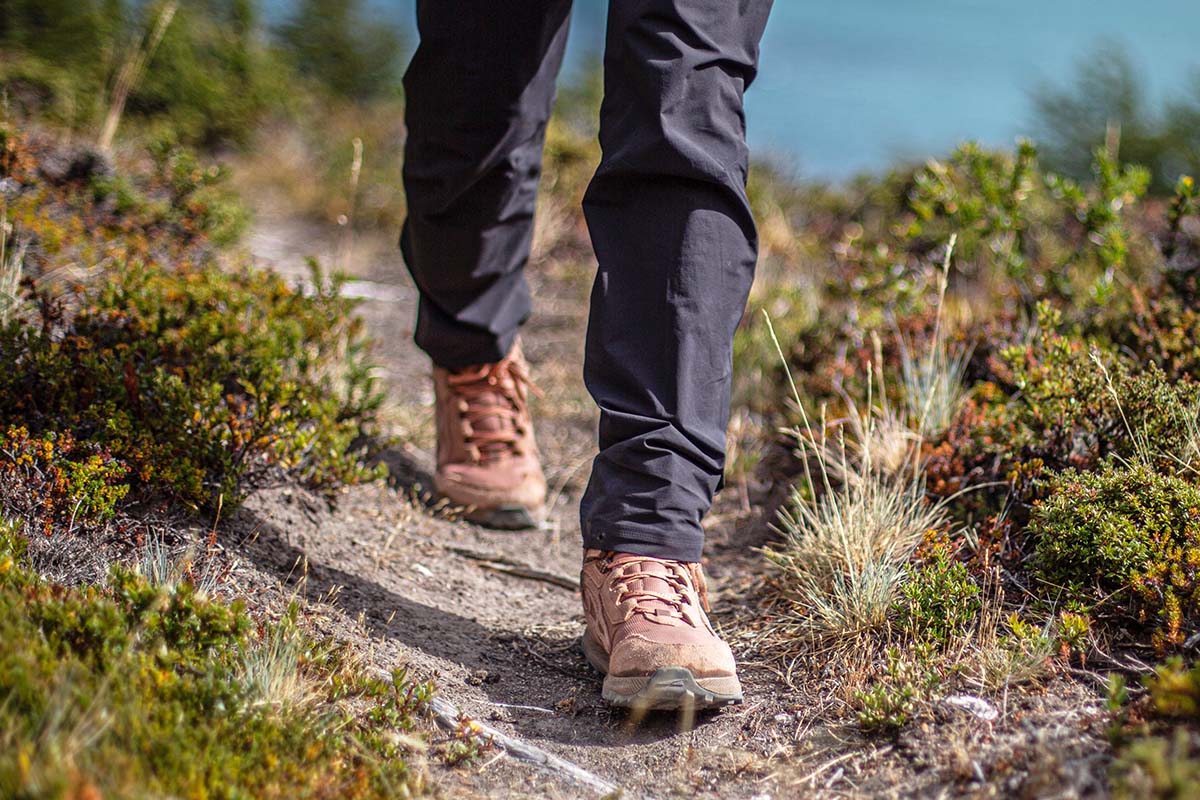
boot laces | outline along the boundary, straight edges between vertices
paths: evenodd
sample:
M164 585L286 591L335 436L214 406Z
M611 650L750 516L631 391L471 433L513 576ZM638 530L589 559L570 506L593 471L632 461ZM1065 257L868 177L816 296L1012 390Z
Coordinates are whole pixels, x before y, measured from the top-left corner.
M527 424L527 396L530 391L541 397L543 393L532 381L524 366L514 358L509 357L499 362L471 367L448 376L448 385L457 398L464 439L475 460L479 462L492 462L508 457L519 457L525 454L522 446Z
M680 563L665 560L650 562L667 567L665 571L650 571L647 562L638 562L636 566L626 566L614 582L618 604L630 603L626 608L626 621L636 613L647 618L674 624L674 620L681 619L694 625L689 616L684 614L684 605L691 605L692 576L686 567ZM701 582L695 589L703 606L707 607L706 587Z

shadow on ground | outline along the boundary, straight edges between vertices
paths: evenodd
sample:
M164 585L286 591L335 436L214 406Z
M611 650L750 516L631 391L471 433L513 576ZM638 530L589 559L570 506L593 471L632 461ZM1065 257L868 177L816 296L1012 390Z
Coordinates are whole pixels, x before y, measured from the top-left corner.
M462 669L467 684L480 689L493 709L492 718L512 723L519 736L577 746L607 747L657 742L679 734L680 716L657 712L634 722L625 712L607 709L599 699L601 679L586 662L578 648L578 633L555 626L525 631L495 630L462 615L406 598L370 578L327 563L291 543L291 537L273 521L244 508L228 520L226 532L241 553L263 571L290 585L305 579L309 596L326 598L350 619L360 619L371 636L400 646L403 658L416 651ZM705 725L720 715L716 712L697 716L696 725ZM412 475L408 462L398 461L403 475Z

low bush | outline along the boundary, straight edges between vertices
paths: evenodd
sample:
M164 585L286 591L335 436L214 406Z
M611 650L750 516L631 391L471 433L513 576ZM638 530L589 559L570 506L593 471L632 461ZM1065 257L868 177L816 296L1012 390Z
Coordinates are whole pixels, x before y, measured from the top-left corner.
M1122 747L1109 770L1113 797L1119 800L1192 800L1199 796L1196 786L1200 786L1200 738L1183 727L1174 730L1170 736L1153 736L1135 740Z
M1130 695L1118 679L1110 698L1110 704L1119 714L1112 732L1117 748L1117 755L1109 770L1114 796L1120 798L1193 798L1200 783L1200 734L1195 730L1200 718L1200 665L1187 666L1176 656L1158 667L1145 680L1147 692L1126 707Z
M895 734L915 719L932 718L935 702L925 676L934 675L938 694L961 690L985 696L1081 664L1092 668L1117 663L1126 649L1181 652L1200 619L1200 394L1196 302L1200 297L1200 231L1194 182L1183 178L1169 204L1144 199L1150 175L1103 149L1091 154L1091 180L1078 182L1042 171L1032 145L1008 154L965 145L948 158L837 191L807 194L795 260L753 299L780 322L782 359L758 315L748 315L735 346L758 396L748 401L768 420L822 419L822 424L803 446L785 466L794 488L778 519L780 538L765 549L779 573L770 637L782 653L839 676L830 688L850 702L865 730ZM910 475L877 496L904 497L916 525L897 558L862 558L862 543L877 540L875 504L860 502L889 470L856 470L860 441L901 441L896 435L858 437L842 433L897 418ZM1152 772L1155 786L1183 786L1193 773L1196 738L1191 733L1122 752ZM796 409L763 398L788 397L792 374L799 384ZM937 425L913 424L937 406ZM757 389L764 377L776 386L773 394ZM814 630L838 630L838 636L813 637Z
M103 522L112 517L118 504L128 493L128 467L110 454L93 448L80 448L71 434L48 432L34 438L26 428L13 426L0 432L0 505L6 518L19 519L49 537L56 529L70 532L75 525Z
M943 648L962 641L971 627L977 625L982 607L980 587L971 576L966 565L955 559L947 543L938 543L923 561L914 565L901 591L902 599L897 605L897 619L899 626L917 640Z
M1173 469L1171 456L1186 450L1189 429L1183 415L1200 397L1196 384L1172 381L1153 362L1141 367L1080 337L1060 334L1061 318L1044 305L1033 344L1008 348L1002 353L1015 392L1007 406L1011 435L996 443L1011 452L1038 459L1049 469L1094 468L1107 456L1157 462L1160 469Z
M115 495L93 498L95 477L86 466L98 458L107 467L106 482L120 473L130 501L164 493L197 507L236 503L246 490L273 474L287 472L331 497L341 485L370 476L360 463L361 447L375 435L375 413L381 401L368 358L368 343L351 301L340 295L341 279L325 277L315 264L307 290L224 254L219 245L236 235L239 214L228 210L220 171L204 166L188 151L166 144L154 149L150 173L120 174L88 151L66 153L8 130L4 136L6 172L18 189L10 204L11 241L21 241L26 256L24 289L0 332L0 419L38 442L59 441L55 481L79 484L55 490L63 503L74 497L94 512L109 512ZM103 266L79 272L76 263ZM59 518L55 509L36 524Z
M834 418L844 409L846 396L862 397L866 363L899 374L906 340L922 348L933 336L938 317L941 282L938 269L951 236L958 238L949 275L948 304L940 310L950 325L950 352L972 352L964 373L970 383L986 378L1001 349L1020 341L1041 300L1063 308L1067 323L1083 323L1098 331L1107 321L1128 319L1134 296L1120 287L1154 283L1161 274L1162 258L1142 203L1148 178L1145 170L1118 162L1103 150L1092 153L1093 180L1079 183L1041 170L1034 145L1023 142L1014 152L994 151L967 142L946 158L877 179L865 179L842 191L809 191L799 203L804 225L798 224L791 259L751 301L779 319L785 356L811 410L828 403ZM776 387L787 385L758 314L748 314L735 342L739 368L752 383L772 375ZM901 381L892 381L893 401L902 404ZM751 400L756 410L765 411L761 393ZM873 334L882 337L882 348L874 347Z
M1098 472L1080 473L1069 469L1051 480L1048 497L1035 507L1028 527L1035 543L1035 571L1049 597L1060 593L1064 599L1078 599L1124 615L1149 629L1157 646L1180 645L1200 614L1200 489L1179 478L1157 472L1142 463L1126 467L1109 461Z
M352 303L338 295L338 282L326 283L316 274L317 292L307 296L270 273L248 270L229 272L213 267L172 273L132 264L78 295L76 312L58 317L53 303L43 302L39 318L0 331L0 354L13 368L0 375L0 417L36 430L67 433L127 464L132 485L139 489L164 490L189 503L210 506L239 499L243 491L275 466L287 469L318 489L330 489L366 476L349 449L364 434L379 399L363 358L365 345L359 324L350 317Z

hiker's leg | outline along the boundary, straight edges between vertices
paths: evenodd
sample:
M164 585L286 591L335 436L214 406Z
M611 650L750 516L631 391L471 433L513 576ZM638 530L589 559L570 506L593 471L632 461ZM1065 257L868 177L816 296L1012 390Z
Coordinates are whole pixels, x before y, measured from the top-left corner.
M554 100L554 85L566 42L571 0L523 0L514 4L489 0L417 0L420 43L405 76L407 136L403 174L409 212L401 238L401 248L420 295L415 339L438 366L451 369L500 361L509 352L519 326L530 312L530 297L522 272L529 255L545 128Z
M585 547L698 562L703 542L701 524L723 472L732 372L732 337L742 314L755 267L757 237L745 191L748 166L742 99L755 74L758 46L772 2L765 0L610 0L601 127L602 161L583 203L600 270L593 290L584 379L601 410L600 449L581 508Z

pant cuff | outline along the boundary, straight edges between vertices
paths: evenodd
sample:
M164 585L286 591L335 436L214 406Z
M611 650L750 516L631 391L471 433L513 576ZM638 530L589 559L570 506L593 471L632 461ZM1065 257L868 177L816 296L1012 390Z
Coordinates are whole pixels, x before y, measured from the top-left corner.
M668 530L660 526L650 527L624 524L606 525L602 528L589 526L583 538L585 549L620 552L688 563L700 563L703 546L703 532L691 529L681 530Z

